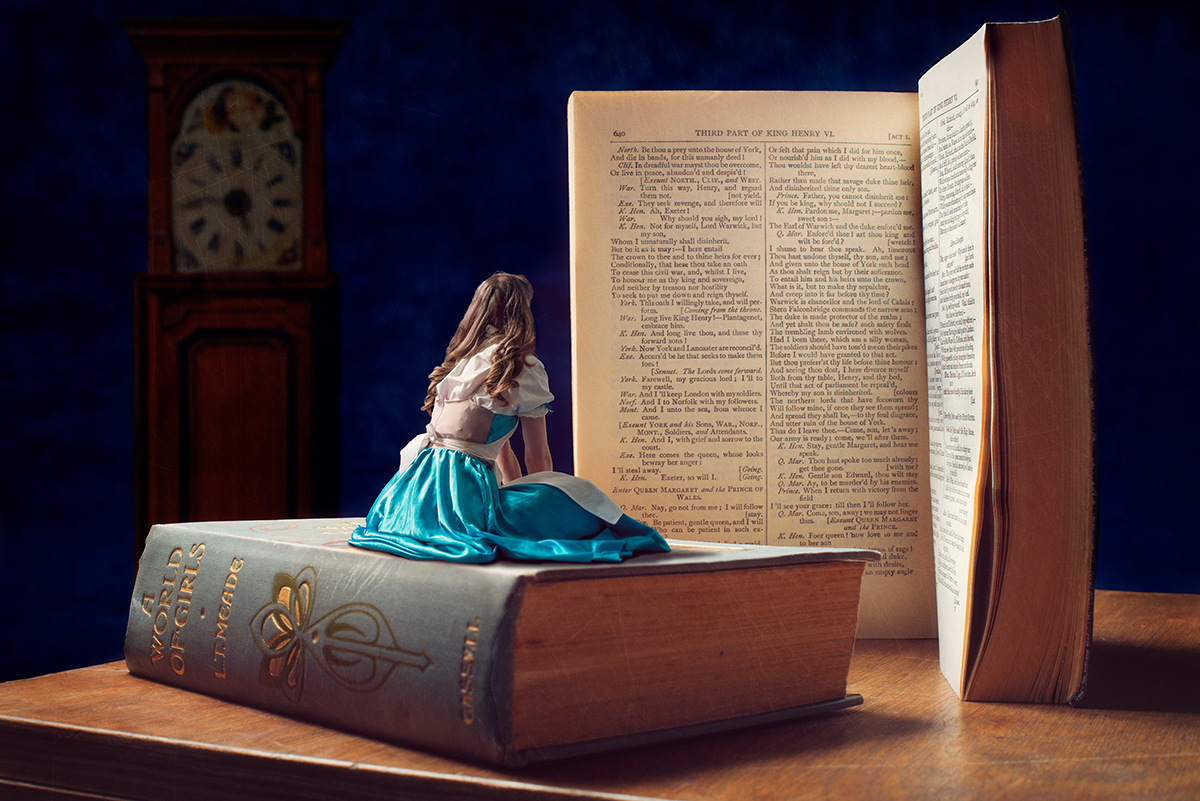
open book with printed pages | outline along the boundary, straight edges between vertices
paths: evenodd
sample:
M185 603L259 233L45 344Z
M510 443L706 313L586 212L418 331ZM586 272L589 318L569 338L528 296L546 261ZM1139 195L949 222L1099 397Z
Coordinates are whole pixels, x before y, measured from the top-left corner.
M919 79L916 93L820 92L576 92L569 103L575 470L668 537L730 542L868 547L884 554L864 577L859 637L940 637L942 672L963 699L1068 702L1081 694L1090 639L1095 535L1090 311L1082 187L1069 34L1064 19L986 26Z

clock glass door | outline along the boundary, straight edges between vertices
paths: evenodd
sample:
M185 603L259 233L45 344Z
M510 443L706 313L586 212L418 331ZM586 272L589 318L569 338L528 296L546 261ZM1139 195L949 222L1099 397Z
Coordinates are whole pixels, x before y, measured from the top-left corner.
M300 270L302 257L301 238L302 209L300 145L283 104L267 90L246 80L224 80L202 90L186 108L179 135L171 147L172 209L176 269L181 272Z

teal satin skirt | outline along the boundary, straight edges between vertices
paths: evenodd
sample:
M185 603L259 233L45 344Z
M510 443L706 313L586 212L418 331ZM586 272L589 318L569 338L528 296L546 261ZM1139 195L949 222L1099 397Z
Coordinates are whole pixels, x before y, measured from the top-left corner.
M349 540L353 545L391 552L409 558L481 563L493 561L498 554L515 560L544 560L574 562L616 562L640 552L663 552L671 550L663 538L652 528L623 514L612 524L581 506L562 490L549 484L529 483L499 487L491 466L479 459L451 449L428 447L420 452L406 470L397 473L383 489L366 517L365 526L357 527Z

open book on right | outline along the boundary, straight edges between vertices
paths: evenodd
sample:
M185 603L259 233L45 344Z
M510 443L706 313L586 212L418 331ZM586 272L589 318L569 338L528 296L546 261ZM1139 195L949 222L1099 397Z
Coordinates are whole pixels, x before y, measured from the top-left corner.
M569 105L575 449L575 469L667 536L732 542L869 547L885 555L864 577L859 636L939 636L943 673L962 699L1068 703L1082 694L1091 630L1095 542L1092 369L1084 210L1069 37L1063 20L1036 23L987 25L920 79L917 95L845 92L576 92Z

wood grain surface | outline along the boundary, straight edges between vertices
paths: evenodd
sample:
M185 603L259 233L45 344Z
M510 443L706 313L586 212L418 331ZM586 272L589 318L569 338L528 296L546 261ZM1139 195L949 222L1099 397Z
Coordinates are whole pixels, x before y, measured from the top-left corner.
M5 798L238 799L396 798L483 799L673 798L678 799L885 798L1200 798L1200 596L1101 592L1097 593L1095 634L1087 700L1082 707L960 703L939 673L934 640L859 641L851 668L849 690L864 695L865 705L821 718L520 771L500 771L348 735L151 683L130 676L120 662L0 685L0 796Z

